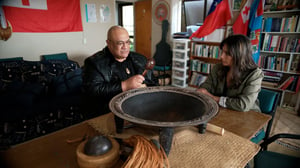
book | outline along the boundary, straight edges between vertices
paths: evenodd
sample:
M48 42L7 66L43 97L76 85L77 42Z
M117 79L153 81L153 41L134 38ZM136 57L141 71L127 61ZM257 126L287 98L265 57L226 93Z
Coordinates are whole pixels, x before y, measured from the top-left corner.
M192 76L190 80L190 85L194 85L196 79L197 73L198 72L194 72L193 71Z
M298 16L297 21L295 32L300 32L300 16L299 18Z
M275 51L278 45L278 43L279 35L273 35L271 41L270 47L269 51Z
M282 20L280 30L280 32L284 32L285 23L287 18L285 17L283 17Z
M294 76L294 80L292 82L287 88L287 90L289 90L295 92L298 79L298 76Z
M278 83L271 82L267 81L262 81L262 85L267 87L271 87L274 88L278 87Z
M266 76L264 76L263 81L274 82L278 83L280 81L280 77Z
M284 75L280 72L275 72L269 71L265 71L263 72L265 76L268 76L277 78L282 79L280 78Z
M298 76L298 78L295 91L297 94L300 89L300 76Z
M289 21L291 19L287 18L286 17L284 25L283 32L287 32L288 31Z
M281 25L282 19L283 18L273 18L272 21L271 28L271 32L280 32Z
M264 31L266 32L270 32L272 27L272 18L266 18L264 24Z
M291 28L291 32L295 32L296 28L295 29L296 25L297 19L298 16L292 16Z
M279 89L286 90L291 83L293 82L294 78L294 76L289 76L285 81L278 86Z
M199 86L206 80L207 76L200 74L196 72L193 72L190 82L190 85Z
M280 85L284 85L282 84L291 76L288 74L282 74L282 75L279 81L278 82L278 89Z
M200 74L199 75L197 79L196 84L198 86L200 86L204 81L205 83L205 81L207 78L208 77Z
M268 41L270 37L269 33L268 35L267 33L266 35L262 37L264 37L263 40L264 38L262 48L263 51L267 51L268 45Z

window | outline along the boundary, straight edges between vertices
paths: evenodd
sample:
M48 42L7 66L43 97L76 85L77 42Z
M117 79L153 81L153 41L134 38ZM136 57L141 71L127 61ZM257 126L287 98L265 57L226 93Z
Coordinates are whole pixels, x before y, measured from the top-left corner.
M133 4L131 3L118 2L118 24L123 27L128 31L131 42L132 42L130 46L131 51L135 50L134 49L134 13Z
M200 25L203 23L204 19L208 12L213 1L214 0L184 0L183 4L184 6L184 14L186 22L185 26L196 25ZM206 3L206 8L205 6ZM205 12L205 16L204 14Z

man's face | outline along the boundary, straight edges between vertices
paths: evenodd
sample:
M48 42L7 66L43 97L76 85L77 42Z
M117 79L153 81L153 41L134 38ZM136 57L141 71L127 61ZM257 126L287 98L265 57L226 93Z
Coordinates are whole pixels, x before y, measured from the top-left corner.
M123 29L118 29L113 31L110 37L111 38L106 41L107 43L107 45L110 51L115 58L116 60L123 61L126 59L130 51L130 42L129 35L127 31Z

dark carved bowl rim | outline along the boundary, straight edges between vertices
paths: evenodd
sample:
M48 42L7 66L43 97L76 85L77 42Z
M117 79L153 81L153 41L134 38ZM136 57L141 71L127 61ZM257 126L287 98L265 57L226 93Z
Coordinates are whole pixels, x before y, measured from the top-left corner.
M149 126L164 127L168 127L189 126L193 126L206 123L212 118L217 115L219 111L219 107L217 103L210 97L201 93L195 91L195 90L191 89L183 88L168 86L156 86L152 87L148 87L130 90L121 93L112 98L109 104L110 110L117 116L125 120L129 121L133 123L145 125ZM139 95L145 93L151 93L153 92L171 92L191 96L205 103L208 110L205 114L198 118L196 118L192 120L181 121L175 122L165 122L149 120L145 120L140 118L138 118L126 113L122 110L122 103L127 99L136 95Z

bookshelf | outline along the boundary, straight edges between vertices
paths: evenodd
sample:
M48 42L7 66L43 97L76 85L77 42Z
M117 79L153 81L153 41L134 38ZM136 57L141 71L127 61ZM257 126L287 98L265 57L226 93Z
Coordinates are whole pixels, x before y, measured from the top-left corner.
M188 86L191 87L198 88L206 79L211 70L216 63L220 63L221 50L219 47L222 40L229 34L231 26L227 25L215 30L215 31L210 34L204 37L200 38L193 38L191 41L190 63L189 77L189 81Z
M267 88L281 92L280 107L289 107L296 111L298 110L300 101L299 95L300 75L300 19L299 15L300 13L300 9L289 9L277 10L273 8L272 11L265 11L263 15L263 25L261 45L260 58L258 64L263 70L265 75L262 83L262 87Z
M213 66L215 64L220 62L219 58L221 54L221 51L219 47L220 43L221 42L214 42L204 41L192 40L191 43L190 65L190 69L189 74L190 77L189 84L190 87L199 87L200 84L204 82Z

